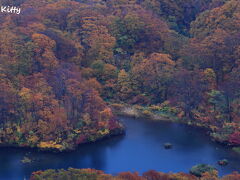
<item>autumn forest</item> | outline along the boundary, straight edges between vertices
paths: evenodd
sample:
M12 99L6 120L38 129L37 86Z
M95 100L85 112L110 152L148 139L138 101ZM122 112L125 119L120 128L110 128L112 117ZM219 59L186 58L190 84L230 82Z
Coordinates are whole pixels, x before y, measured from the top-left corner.
M171 119L177 122L205 128L212 140L234 149L240 153L240 1L234 0L87 0L0 0L0 5L21 7L21 14L0 13L0 146L9 147L25 147L37 148L44 151L62 152L75 150L78 145L125 133L125 125L118 120L118 115L129 115L129 111L135 111L135 116L147 119ZM151 171L143 176L139 176L135 174L123 174L118 177L111 177L95 170L84 170L88 173L96 173L95 179L164 180L198 179L194 175L180 174L163 174ZM231 174L225 180L239 180L239 174ZM204 180L210 180L217 179L216 175L205 174ZM35 174L32 179L45 179Z

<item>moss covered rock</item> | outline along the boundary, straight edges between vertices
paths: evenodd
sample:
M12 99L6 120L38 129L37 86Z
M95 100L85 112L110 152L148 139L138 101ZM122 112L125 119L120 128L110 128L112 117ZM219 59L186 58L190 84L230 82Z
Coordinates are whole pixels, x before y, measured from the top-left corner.
M217 169L209 165L205 164L201 164L193 166L190 170L190 174L192 174L198 177L201 177L203 173L207 172L211 172L216 170Z

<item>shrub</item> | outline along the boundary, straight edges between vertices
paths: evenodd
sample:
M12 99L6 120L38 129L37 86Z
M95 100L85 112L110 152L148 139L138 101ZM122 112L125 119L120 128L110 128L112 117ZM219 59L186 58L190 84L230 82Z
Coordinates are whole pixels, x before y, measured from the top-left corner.
M240 132L234 132L234 133L230 135L229 139L230 143L234 144L235 145L240 145Z
M144 117L149 118L151 118L152 114L152 112L148 110L144 110L142 113Z
M124 105L116 103L112 104L111 105L111 106L114 110L119 111L123 109L124 107Z

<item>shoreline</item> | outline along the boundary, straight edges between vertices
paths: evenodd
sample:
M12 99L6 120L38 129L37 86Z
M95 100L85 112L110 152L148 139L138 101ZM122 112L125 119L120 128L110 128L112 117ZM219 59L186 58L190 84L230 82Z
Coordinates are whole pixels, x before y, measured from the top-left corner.
M77 168L56 169L52 169L42 170L32 172L30 176L30 180L44 179L47 177L51 178L52 177L57 177L62 179L62 178L67 176L72 178L77 177L82 177L84 180L87 176L87 179L102 179L109 180L113 179L118 180L128 180L132 179L137 180L145 180L152 179L159 180L164 179L168 180L172 179L181 180L179 179L192 180L204 180L208 179L221 180L225 179L224 177L230 177L226 179L233 179L231 178L231 177L235 175L237 177L235 179L240 176L239 172L232 172L231 174L227 174L223 176L219 176L216 169L212 168L211 166L207 166L207 168L203 170L198 167L192 172L191 171L192 167L188 172L162 172L154 170L148 170L148 171L141 174L140 174L136 172L121 172L116 174L106 173L105 171L88 168L77 169ZM206 165L204 164L199 164L198 166L202 165Z
M129 117L137 119L143 118L148 120L157 121L170 122L174 123L178 123L187 125L191 127L196 127L204 129L211 140L212 141L220 144L230 148L233 150L234 149L238 149L233 151L237 152L240 156L240 146L233 145L231 144L227 141L221 141L221 140L214 137L214 136L210 134L215 132L210 128L199 123L194 123L193 120L187 120L183 118L182 119L175 116L176 117L169 115L162 115L155 113L149 111L149 112L145 113L139 109L142 109L146 107L138 106L139 105L136 106L127 104L110 104L114 114L115 114L118 116L122 116Z
M219 139L215 138L210 134L214 132L210 128L205 126L198 123L195 123L191 120L185 120L169 114L159 114L151 112L147 110L142 110L146 107L138 106L134 106L126 104L109 104L113 112L116 116L123 116L132 118L137 119L143 118L148 120L157 121L169 122L174 123L178 123L187 125L191 127L196 127L201 128L206 131L206 133L210 138L213 142L216 142L230 148L236 152L240 154L240 147L229 144L227 141L220 141ZM22 146L17 144L5 143L0 143L0 149L1 147L10 148L17 148L33 150L35 149L37 151L43 152L62 153L75 151L76 149L82 145L96 142L116 136L121 136L125 135L125 129L124 125L120 122L121 125L122 126L112 130L107 134L100 137L95 138L97 139L91 140L86 139L81 142L82 143L76 144L71 144L68 148L64 149L55 148L51 147L42 148L37 145L35 146L30 146L26 145Z
M125 130L123 126L116 129L110 131L109 134L107 134L101 137L99 137L93 140L85 140L78 144L70 144L72 145L68 147L70 148L62 149L50 147L42 148L37 145L35 146L30 146L26 145L22 146L17 144L12 143L0 143L0 148L14 148L19 149L32 150L40 152L60 153L66 153L75 151L78 148L82 145L94 143L102 140L112 138L110 137L120 136L124 136L125 134Z

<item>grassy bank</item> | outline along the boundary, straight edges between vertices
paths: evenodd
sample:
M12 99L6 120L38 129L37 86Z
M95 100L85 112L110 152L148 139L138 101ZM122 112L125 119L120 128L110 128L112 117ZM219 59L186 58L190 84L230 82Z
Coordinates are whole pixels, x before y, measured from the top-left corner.
M119 116L126 116L136 118L145 118L151 120L163 121L180 122L184 122L181 118L177 117L177 113L175 109L166 109L156 106L141 106L137 105L119 104L111 104L111 108L112 107L114 113Z

